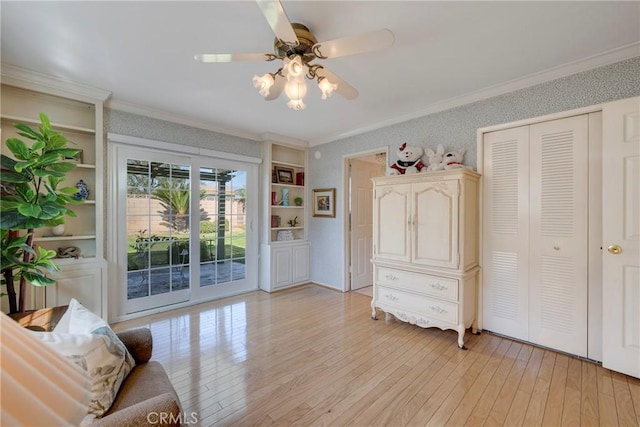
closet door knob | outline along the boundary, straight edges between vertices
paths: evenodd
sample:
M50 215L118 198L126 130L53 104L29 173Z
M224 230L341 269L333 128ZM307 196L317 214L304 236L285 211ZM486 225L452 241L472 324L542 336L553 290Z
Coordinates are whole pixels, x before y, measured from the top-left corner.
M607 248L609 252L615 255L615 254L619 254L622 252L622 248L618 245L611 245Z

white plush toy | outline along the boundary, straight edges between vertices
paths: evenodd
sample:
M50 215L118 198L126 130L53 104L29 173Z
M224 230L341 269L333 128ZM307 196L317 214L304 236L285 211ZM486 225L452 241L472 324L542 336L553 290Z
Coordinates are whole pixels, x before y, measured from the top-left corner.
M442 144L438 144L436 152L429 148L426 149L426 154L428 158L429 162L429 166L427 167L427 171L434 171L443 170L444 166L442 163L444 153L444 149Z
M451 151L444 154L442 164L444 169L446 170L460 168L468 168L463 165L463 160L465 151L464 147L456 151Z
M389 168L388 175L412 174L426 171L426 167L424 163L422 163L421 158L424 152L421 147L408 146L406 142L401 145L397 151L398 160Z

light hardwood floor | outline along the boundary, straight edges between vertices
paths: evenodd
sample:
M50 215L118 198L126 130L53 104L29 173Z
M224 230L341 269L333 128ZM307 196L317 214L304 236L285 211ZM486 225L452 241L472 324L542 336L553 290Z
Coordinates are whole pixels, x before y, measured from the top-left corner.
M380 313L376 322L371 319L370 298L355 292L344 294L314 285L300 287L272 294L260 291L112 325L116 331L145 326L151 329L154 339L153 358L165 366L179 394L185 413L195 412L201 426L225 425L376 426L507 425L640 426L640 380L610 371L595 364L486 333L466 336L467 351L458 350L456 332L418 328Z

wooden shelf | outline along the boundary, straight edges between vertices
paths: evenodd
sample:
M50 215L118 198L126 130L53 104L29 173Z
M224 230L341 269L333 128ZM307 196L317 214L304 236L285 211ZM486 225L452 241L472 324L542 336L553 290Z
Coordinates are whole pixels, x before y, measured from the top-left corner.
M46 242L63 241L86 240L95 239L97 235L66 235L62 236L54 236L34 237L34 241L39 242Z
M273 186L282 187L302 188L304 188L304 186L292 184L274 183L270 184Z
M272 163L274 165L282 166L291 167L299 169L304 169L304 165L297 164L284 162L273 160Z
M59 130L63 130L76 132L88 134L92 135L96 133L94 129L80 127L51 122L51 126L55 129ZM11 121L15 123L20 123L40 125L41 124L39 118L33 118L17 116L2 114L0 117L3 120L7 121Z
M271 229L272 231L287 230L301 230L305 228L303 227L299 226L301 227L272 227Z
M304 209L304 206L288 205L290 206L275 205L271 205L272 209L274 208L289 209Z

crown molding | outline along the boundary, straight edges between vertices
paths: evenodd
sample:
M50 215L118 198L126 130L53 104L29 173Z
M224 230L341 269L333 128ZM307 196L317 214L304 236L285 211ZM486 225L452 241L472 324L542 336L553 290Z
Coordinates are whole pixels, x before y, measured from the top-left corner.
M93 87L72 81L50 76L23 68L8 64L2 63L0 66L0 74L3 84L34 90L58 96L65 97L73 96L88 102L103 102L111 96L111 92L106 90Z
M148 107L136 104L128 103L118 100L110 99L106 105L107 108L144 116L156 119L219 133L238 137L255 141L262 141L260 135L251 132L234 129L225 128L208 123L192 119L187 117Z
M268 141L286 144L305 148L309 147L309 143L306 141L291 137L274 133L269 132L261 134L261 140L265 142Z
M435 103L421 110L385 121L379 122L374 125L356 129L324 139L310 141L309 146L312 147L383 128L457 107L508 93L564 77L640 56L640 42L636 42L621 47L545 70L476 91Z

